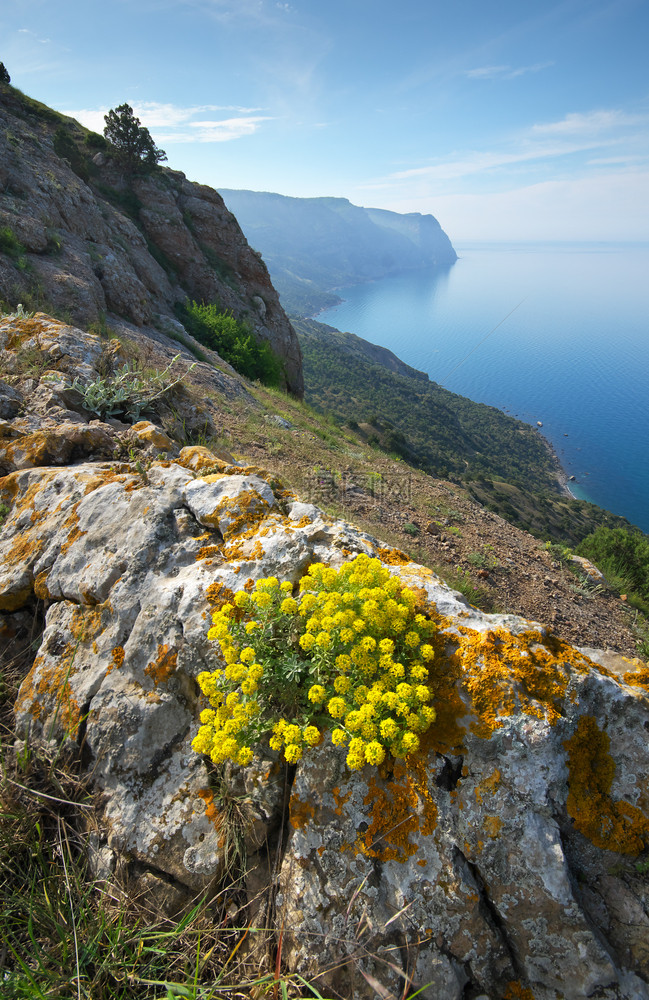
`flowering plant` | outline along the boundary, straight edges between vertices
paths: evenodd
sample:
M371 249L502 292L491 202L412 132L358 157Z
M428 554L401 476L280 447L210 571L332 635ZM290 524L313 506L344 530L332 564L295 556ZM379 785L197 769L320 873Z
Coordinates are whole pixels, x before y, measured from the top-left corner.
M297 763L306 748L318 745L327 729L333 744L347 747L347 766L352 769L381 764L388 754L402 759L419 748L420 736L435 720L435 709L429 705L428 666L435 653L429 641L436 626L416 609L416 596L377 560L361 555L338 570L316 563L300 581L298 597L293 597L293 584L272 577L257 581L253 592L239 591L214 614L208 638L218 641L226 667L198 675L198 683L212 706L200 712L201 726L193 742L194 751L207 754L216 764L229 760L245 766L252 760L254 745L268 735L271 748L283 751L286 762Z

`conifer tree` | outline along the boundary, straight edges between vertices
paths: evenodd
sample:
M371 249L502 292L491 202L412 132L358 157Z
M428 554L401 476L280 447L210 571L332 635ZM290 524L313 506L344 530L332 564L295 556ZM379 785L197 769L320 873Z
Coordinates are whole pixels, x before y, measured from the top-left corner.
M129 173L146 172L154 168L156 164L167 159L165 152L156 146L147 128L141 125L140 120L134 115L132 107L125 103L110 111L105 117L104 137L112 144L114 156Z
M0 84L10 84L10 76L6 68L2 62L0 62Z

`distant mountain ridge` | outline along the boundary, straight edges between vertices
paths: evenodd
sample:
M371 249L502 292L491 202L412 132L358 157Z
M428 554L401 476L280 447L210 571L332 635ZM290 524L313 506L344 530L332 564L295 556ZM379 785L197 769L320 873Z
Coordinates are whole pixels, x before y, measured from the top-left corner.
M333 197L295 198L272 193L221 188L220 194L239 222L248 240L262 255L287 311L307 316L340 300L334 290L343 285L378 279L403 270L428 267L448 267L456 261L457 255L450 240L434 216L417 213L401 214L387 210L355 206L346 199Z

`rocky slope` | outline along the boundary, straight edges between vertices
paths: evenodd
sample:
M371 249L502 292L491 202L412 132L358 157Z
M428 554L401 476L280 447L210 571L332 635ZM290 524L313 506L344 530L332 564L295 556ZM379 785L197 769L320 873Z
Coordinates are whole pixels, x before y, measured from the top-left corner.
M174 304L188 298L213 303L249 324L257 339L268 341L283 363L285 386L299 397L303 390L300 348L261 258L249 246L237 222L213 189L189 182L181 172L158 168L152 173L128 182L92 143L100 139L74 122L27 98L7 85L0 87L0 297L14 308L19 302L60 311L81 327L103 323L106 318L118 333L126 322L146 331L184 334L174 314Z
M649 887L643 853L649 842L649 806L645 778L649 761L649 668L636 659L564 642L534 618L483 614L401 551L295 497L274 474L195 445L185 446L162 428L159 414L132 424L89 413L69 384L74 377L96 378L106 344L45 317L11 316L0 327L4 378L0 496L0 636L5 644L27 631L40 607L45 623L15 705L18 731L26 740L60 743L77 756L98 792L87 842L96 878L109 885L116 879L155 908L177 915L197 894L226 895L237 924L265 930L250 933L251 958L279 943L287 967L315 981L323 994L348 1000L401 994L404 984L429 1000L560 1000L647 1000L649 996ZM190 748L204 705L195 678L220 664L219 646L206 638L211 614L229 595L271 574L295 584L314 561L339 566L361 552L378 559L417 593L420 608L436 625L430 685L437 718L417 753L405 760L352 772L328 737L293 769L262 743L251 766L220 771ZM187 373L227 409L258 405L235 374L210 373L207 365ZM238 837L240 867L233 873L228 837Z

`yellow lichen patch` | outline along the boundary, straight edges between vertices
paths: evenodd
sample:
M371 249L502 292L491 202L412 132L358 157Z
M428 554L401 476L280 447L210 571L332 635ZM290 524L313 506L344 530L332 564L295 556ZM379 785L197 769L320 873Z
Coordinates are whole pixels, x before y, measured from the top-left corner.
M638 855L649 840L649 820L640 809L623 800L613 801L610 795L610 791L615 772L615 763L609 752L610 740L608 734L600 730L592 716L582 716L572 737L563 744L567 751L569 768L567 810L574 822L575 828L600 848L626 854Z
M4 593L0 594L0 611L12 612L21 608L28 603L32 593L32 585L30 581L20 586L9 587Z
M351 794L351 789L343 795L338 787L334 787L332 791L335 803L335 812L338 816L342 816L344 806L348 800Z
M34 595L40 600L49 600L51 596L46 583L50 570L46 569L37 574L34 581Z
M177 649L166 644L162 645L158 644L157 655L154 661L150 662L144 670L144 673L151 678L156 687L162 682L166 681L175 672L177 665Z
M501 773L497 768L491 776L482 781L481 783L476 786L474 792L477 803L481 805L483 803L485 796L492 797L501 780Z
M234 598L234 593L222 583L217 581L208 586L205 592L206 598L213 612L218 611L224 604L232 602Z
M460 659L463 684L471 696L473 708L479 720L472 727L475 734L487 738L502 725L502 719L518 711L554 724L561 716L569 685L574 672L584 673L596 665L575 648L553 636L546 636L532 631L516 636L500 628L481 633L463 627L460 631L458 654Z
M17 713L27 709L34 719L41 719L47 705L52 727L59 729L72 738L76 737L81 717L80 708L72 692L69 678L75 674L74 661L77 648L77 643L67 644L61 656L49 669L45 667L43 657L38 656L21 687L15 708Z
M226 561L231 562L242 559L244 550L244 545L243 541L239 541L225 547L223 550L223 556Z
M309 801L302 801L295 793L290 796L289 808L290 816L290 821L294 829L298 830L304 828L313 820L315 813L315 808Z
M395 548L378 548L377 553L378 556L385 564L397 566L405 565L412 562L412 558L404 552Z
M503 825L502 819L498 816L488 815L484 817L483 824L483 829L487 836L491 839L497 838Z
M625 672L623 679L624 683L630 686L642 688L649 693L649 665L636 658L630 661L635 668L631 671Z
M221 555L223 550L221 545L214 544L201 547L196 556L196 561L212 558Z
M261 560L265 554L265 551L261 544L261 543L258 539L253 546L248 556L249 559L254 560Z
M76 606L71 617L70 628L71 634L78 642L89 643L101 632L106 619L113 612L109 600L101 604L97 604L92 607L82 606Z
M108 675L114 669L120 669L125 661L125 652L122 646L116 646L111 653L111 661L112 661L107 670Z
M212 515L203 519L219 527L226 539L245 533L247 538L254 533L268 512L268 504L260 494L254 489L248 489L237 493L234 497L228 497L222 500L216 507Z
M364 804L371 807L370 822L366 831L358 833L353 850L384 861L393 860L404 862L419 850L419 846L410 840L410 834L431 835L437 824L437 808L427 786L428 771L423 757L411 757L405 763L396 761L392 778L379 784L374 776L370 778Z
M504 996L504 1000L535 1000L532 990L523 987L520 981L510 981L507 985Z
M207 448L203 446L187 446L182 448L176 461L180 465L188 469L198 472L204 469L211 468L226 468L229 463L224 461Z

